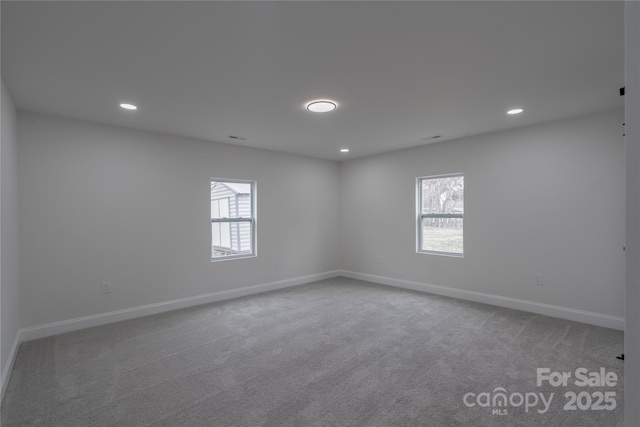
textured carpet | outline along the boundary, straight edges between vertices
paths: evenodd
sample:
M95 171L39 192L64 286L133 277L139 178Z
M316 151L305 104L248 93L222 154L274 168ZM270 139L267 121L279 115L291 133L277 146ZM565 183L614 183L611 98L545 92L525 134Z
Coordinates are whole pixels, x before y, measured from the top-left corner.
M22 343L1 410L2 426L251 426L504 426L623 426L623 363L614 357L623 352L623 332L512 310L398 289L342 278L337 278L293 288L161 314ZM596 373L602 368L617 375L617 386L577 387L575 372L580 367ZM536 385L536 368L572 373L566 386ZM579 397L575 410L564 409L572 391ZM610 392L602 405L616 409L591 409L605 392ZM545 413L540 393L547 402L551 393L555 393ZM506 404L499 398L500 386L507 397Z

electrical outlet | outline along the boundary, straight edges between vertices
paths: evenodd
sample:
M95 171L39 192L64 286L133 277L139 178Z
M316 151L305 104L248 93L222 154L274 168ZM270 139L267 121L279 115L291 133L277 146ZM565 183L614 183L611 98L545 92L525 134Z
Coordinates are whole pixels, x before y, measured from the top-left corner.
M377 262L378 265L382 265L384 264L384 260L383 256L379 256Z
M275 260L274 263L274 269L276 269L276 270L280 268L280 264L279 260Z
M102 294L106 294L111 292L111 282L103 282L101 285L101 290Z
M541 274L536 274L535 277L535 284L538 285L543 285L543 275Z

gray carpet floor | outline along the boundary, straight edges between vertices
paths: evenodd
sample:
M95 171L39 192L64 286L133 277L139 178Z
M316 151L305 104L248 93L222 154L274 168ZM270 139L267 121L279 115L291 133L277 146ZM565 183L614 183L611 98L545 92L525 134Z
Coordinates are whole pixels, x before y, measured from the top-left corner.
M145 317L22 343L1 409L2 426L248 426L354 426L623 426L623 363L615 357L623 352L623 332L524 312L387 287L344 278L336 278L307 285ZM602 368L617 375L617 386L577 387L575 373L579 367L595 373ZM566 386L536 385L536 368L573 373ZM613 410L591 408L601 398L599 393L609 392L605 407L617 406ZM570 391L580 396L575 410L565 409ZM507 397L506 407L492 404L501 387ZM545 413L540 394L547 400L554 393ZM506 411L506 415L493 414L493 410ZM520 396L531 404L520 405ZM540 402L534 406L534 392Z

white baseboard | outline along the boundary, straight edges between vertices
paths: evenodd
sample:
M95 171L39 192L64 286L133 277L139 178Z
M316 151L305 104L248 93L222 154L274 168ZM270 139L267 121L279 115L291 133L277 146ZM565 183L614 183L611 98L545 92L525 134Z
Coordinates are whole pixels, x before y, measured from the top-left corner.
M4 397L5 393L13 368L17 354L18 349L21 342L22 342L21 333L22 332L18 331L14 339L9 355L8 359L4 366L2 370L1 378L0 391L0 404Z
M346 277L407 289L462 299L477 302L535 313L619 330L624 330L624 318L547 304L489 294L434 285L350 271L342 270L339 275Z
M4 396L20 343L26 341L82 329L198 305L231 299L304 284L340 276L412 290L446 296L493 305L551 316L624 331L624 318L529 301L476 292L380 276L344 270L336 270L327 272L257 285L185 298L159 303L129 308L101 314L72 319L21 329L17 332L9 357L2 371L1 397Z
M106 313L88 316L20 329L20 335L21 341L26 341L91 327L112 323L193 306L215 302L285 288L335 277L340 275L340 271L337 270L263 284L223 291L164 302L129 308Z

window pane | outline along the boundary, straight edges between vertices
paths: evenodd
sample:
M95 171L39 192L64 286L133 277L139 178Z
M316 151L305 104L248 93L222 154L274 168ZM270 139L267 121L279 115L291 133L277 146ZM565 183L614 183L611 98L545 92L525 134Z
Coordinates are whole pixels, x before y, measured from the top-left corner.
M252 184L243 182L211 181L211 219L222 218L250 218L253 212L252 201Z
M423 234L421 250L462 254L463 252L463 219L453 218L424 218L422 221L422 230Z
M246 255L252 253L252 222L226 222L224 223L212 223L212 257L220 257L238 255Z
M421 198L422 206L421 213L428 214L464 214L464 176L450 176L452 177L432 178L426 178L422 179Z

